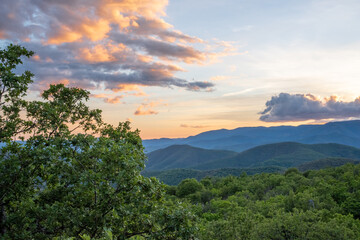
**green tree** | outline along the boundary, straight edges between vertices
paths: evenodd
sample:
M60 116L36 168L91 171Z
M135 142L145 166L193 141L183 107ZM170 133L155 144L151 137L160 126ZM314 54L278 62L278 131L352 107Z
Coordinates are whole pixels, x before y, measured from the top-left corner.
M26 108L26 103L23 99L28 88L28 84L32 82L31 78L33 74L27 71L20 75L13 73L17 65L22 64L22 56L29 57L33 55L33 51L29 51L22 47L15 45L10 45L5 49L0 51L0 143L2 147L0 154L0 217L0 235L4 234L6 229L5 225L7 217L7 211L12 199L17 201L27 193L31 181L28 175L33 171L29 166L29 162L22 160L22 154L20 144L11 140L16 136L29 130L27 122L20 117L20 112Z
M200 191L204 188L202 184L197 181L197 180L193 178L191 179L186 179L181 182L180 183L177 188L176 195L179 197L185 197L191 194L195 194L196 192Z
M190 239L195 229L192 213L180 204L168 204L164 198L164 186L155 179L143 177L140 173L144 166L145 156L138 130L132 132L128 121L114 126L102 122L100 110L91 110L85 103L89 98L89 92L78 88L68 88L61 84L52 86L42 94L43 101L26 102L23 98L26 94L27 86L31 81L32 74L27 72L20 76L12 73L17 64L21 63L20 57L24 55L28 57L34 54L18 46L11 45L1 52L3 67L7 72L1 74L2 84L6 90L2 94L4 103L1 118L1 142L5 143L0 152L0 169L1 173L0 192L1 216L0 228L2 239L43 239L75 237L92 238L100 238L109 234L110 228L114 239L127 239L135 236L150 239ZM13 140L17 137L27 134L27 139L22 144Z
M14 71L18 65L23 63L21 57L24 56L29 58L35 53L19 46L10 44L6 49L0 51L0 143L10 139L20 132L25 132L27 129L24 120L20 118L20 113L26 105L26 101L22 99L26 94L29 85L32 81L33 73L26 71L20 75L15 74Z

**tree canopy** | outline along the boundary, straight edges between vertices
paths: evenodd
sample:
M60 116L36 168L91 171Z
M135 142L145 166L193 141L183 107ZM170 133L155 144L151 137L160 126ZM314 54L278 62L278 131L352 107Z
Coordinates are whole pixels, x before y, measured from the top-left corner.
M16 45L9 45L6 49L0 50L0 141L2 145L0 152L0 234L3 239L44 239L72 237L77 238L100 238L111 233L113 239L128 239L135 236L150 239L190 239L195 229L190 220L194 217L184 205L167 202L164 198L164 187L157 179L144 177L140 174L146 159L138 129L132 132L129 121L113 126L103 122L100 110L90 108L85 104L89 97L89 92L79 88L67 87L62 84L52 85L42 93L42 101L26 101L24 98L34 75L28 71L21 74L15 74L16 66L22 63L23 57L31 57L34 53Z

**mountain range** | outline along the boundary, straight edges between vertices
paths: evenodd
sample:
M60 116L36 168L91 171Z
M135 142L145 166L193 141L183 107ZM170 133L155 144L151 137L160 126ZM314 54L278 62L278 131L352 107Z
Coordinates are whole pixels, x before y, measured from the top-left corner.
M229 150L239 152L258 146L271 143L286 142L295 142L307 144L326 143L335 143L347 145L360 148L360 120L354 120L352 121L332 122L321 125L280 126L274 127L242 127L230 130L224 129L209 131L185 138L181 138L171 139L167 138L143 140L143 144L147 153L173 145L187 145L207 149Z
M320 144L304 144L293 142L283 142L263 145L252 148L239 153L221 150L208 150L186 145L173 145L163 149L157 150L148 154L148 161L146 164L146 170L164 170L180 168L202 170L211 170L223 168L250 168L269 167L273 166L286 168L298 166L307 162L328 158L344 158L356 160L360 160L360 149L350 146L332 143Z
M239 176L245 173L250 175L254 174L265 173L284 172L289 168L294 167L303 172L310 170L316 170L328 167L334 167L343 165L348 163L357 165L360 161L360 149L354 147L332 143L324 144L304 144L292 142L281 143L269 144L258 146L240 153L220 150L209 150L193 147L186 145L173 145L164 149L157 150L149 154L145 170L142 174L148 177L154 176L165 183L171 185L176 185L186 178L195 178L199 180L205 177L222 177L230 175Z
M360 121L333 122L322 125L311 125L268 127L247 127L230 130L223 129L205 132L188 138L168 139L164 138L143 141L148 156L144 176L155 176L168 184L177 184L185 178L193 178L200 179L206 176L219 177L230 175L238 176L243 173L252 174L268 172L283 172L290 168L295 167L302 171L338 166L348 163L355 164L359 163L360 157Z

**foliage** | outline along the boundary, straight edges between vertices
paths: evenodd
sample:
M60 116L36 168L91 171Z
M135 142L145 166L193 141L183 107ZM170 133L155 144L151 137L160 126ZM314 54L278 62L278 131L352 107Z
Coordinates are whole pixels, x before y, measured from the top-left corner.
M146 170L142 172L143 175L149 177L155 177L166 184L173 185L177 185L183 180L189 178L194 178L199 181L206 177L225 177L230 175L235 176L239 176L245 173L249 175L252 175L260 173L267 173L282 172L286 169L282 167L271 166L266 167L250 168L225 168L210 170L205 170L183 169L175 169L160 171L150 171Z
M2 50L0 48L0 143L11 139L14 135L23 131L26 131L28 126L24 120L20 118L20 113L23 108L26 107L26 102L22 99L26 94L29 85L32 81L33 73L26 71L20 75L14 73L16 66L23 63L21 57L21 56L30 57L35 53L19 46L10 44L6 49Z
M194 147L187 145L173 145L166 148L154 151L148 154L148 160L146 168L148 170L161 170L181 168L192 168L196 169L196 165L206 164L210 162L225 158L232 157L238 154L235 152L223 150L215 150L205 149Z
M7 49L1 51L1 80L2 88L1 97L0 141L6 144L0 149L0 203L1 207L0 226L1 239L80 239L128 239L137 237L145 239L190 239L196 229L193 219L194 215L188 210L186 205L166 201L164 197L164 187L157 179L144 177L140 173L144 166L145 156L138 130L132 131L128 122L113 126L102 121L100 110L91 110L85 103L89 98L89 92L78 88L68 88L61 84L52 86L42 94L43 101L25 101L24 97L32 74L26 71L22 76L11 73L21 61L21 56L30 56L34 54L19 46L10 45ZM13 140L26 137L26 142L18 142Z
M165 180L165 175L169 175L171 170L181 168L190 170L188 171L182 170L182 172L177 172L176 176L180 174L184 175L188 174L187 178L195 178L200 179L196 176L204 175L205 171L210 176L213 171L227 169L245 169L249 173L250 169L267 168L283 168L296 167L305 163L321 159L334 157L338 159L341 158L360 160L360 149L345 145L331 143L321 144L304 144L293 142L281 142L279 143L267 144L258 146L239 153L229 151L204 149L194 147L186 145L173 145L166 148L157 150L147 154L149 161L146 167L147 171L153 172L153 176L157 175ZM331 162L326 160L319 164L315 163L309 167L326 166L326 162L331 165L338 166L337 160ZM189 176L191 170L202 170L202 172L192 172L193 176ZM257 172L269 172L261 170ZM347 162L341 161L345 164Z
M304 172L310 170L317 170L329 167L334 167L341 166L347 163L349 163L358 164L359 162L360 161L356 160L345 158L334 157L330 157L330 158L321 159L309 162L307 162L296 167L301 171Z
M238 177L230 176L222 178L206 178L199 182L203 187L189 189L184 196L177 193L181 188L191 180L183 180L176 188L168 192L175 199L180 198L191 203L195 206L200 207L196 212L199 219L199 230L197 235L199 239L298 239L360 239L360 199L360 165L348 164L337 168L329 168L318 171L310 171L303 174L294 168L290 169L283 174L274 173L268 174L264 173L252 176L244 174ZM207 196L206 200L193 196ZM190 181L195 186L195 179Z
M270 166L291 167L295 167L306 162L312 161L328 157L343 157L358 160L360 159L360 149L345 145L329 143L325 144L304 144L293 142L281 142L277 143L269 144L258 146L242 152L233 157L218 160L203 164L196 165L194 169L202 169L235 168L252 168Z

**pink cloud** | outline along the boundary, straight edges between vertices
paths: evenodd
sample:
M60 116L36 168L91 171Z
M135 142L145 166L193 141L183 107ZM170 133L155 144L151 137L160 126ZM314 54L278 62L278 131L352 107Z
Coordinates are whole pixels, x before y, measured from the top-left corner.
M158 111L156 111L153 109L154 107L162 105L163 106L167 106L167 104L165 104L160 100L161 101L153 102L147 102L143 103L138 107L134 113L134 115L151 115L158 114Z
M109 103L114 104L121 103L121 99L125 96L117 96L113 97L108 94L92 94L91 97L103 99L103 100L105 103Z
M185 128L193 128L198 129L202 128L206 128L209 126L197 125L193 125L181 124L180 127Z

